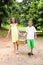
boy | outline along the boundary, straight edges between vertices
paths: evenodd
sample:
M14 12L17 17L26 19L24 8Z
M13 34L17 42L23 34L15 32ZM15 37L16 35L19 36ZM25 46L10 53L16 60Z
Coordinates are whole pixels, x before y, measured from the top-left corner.
M26 34L25 32L24 37L27 33L27 45L31 48L31 52L27 54L29 55L33 55L33 51L34 45L34 35L36 39L37 38L36 34L36 30L34 26L33 27L33 22L34 21L30 20L28 22L28 27L26 29Z

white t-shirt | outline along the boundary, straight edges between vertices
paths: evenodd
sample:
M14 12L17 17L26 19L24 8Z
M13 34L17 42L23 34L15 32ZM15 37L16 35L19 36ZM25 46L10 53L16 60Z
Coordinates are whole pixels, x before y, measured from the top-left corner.
M36 31L35 27L33 26L29 27L29 25L26 29L27 35L27 39L34 39L34 34Z

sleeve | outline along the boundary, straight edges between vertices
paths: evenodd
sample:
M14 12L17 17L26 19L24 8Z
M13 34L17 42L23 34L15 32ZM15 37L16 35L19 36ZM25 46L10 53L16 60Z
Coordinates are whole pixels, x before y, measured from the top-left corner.
M34 26L34 32L37 32L36 28Z
M26 27L26 31L27 33L27 29Z

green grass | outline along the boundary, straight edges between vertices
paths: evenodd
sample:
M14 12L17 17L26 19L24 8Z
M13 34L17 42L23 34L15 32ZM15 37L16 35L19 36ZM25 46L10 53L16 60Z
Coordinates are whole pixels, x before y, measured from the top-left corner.
M18 29L21 30L25 31L26 27L22 25L18 25Z
M10 26L8 25L3 25L2 23L2 29L0 31L0 37L1 37L7 34L7 30L8 30ZM18 29L21 30L25 31L26 27L22 25L18 25ZM39 36L37 37L41 40L43 40L43 36Z
M8 33L7 32L6 30L0 30L0 37L4 36Z
M0 37L5 36L7 33L8 28L9 30L9 25L3 25L2 23L2 28L0 30Z
M20 30L24 30L25 32L26 27L22 25L18 25L18 29ZM10 26L11 25L3 25L2 23L2 28L8 30Z
M11 25L8 25L2 24L2 29L4 29L8 30L10 26Z
M43 40L43 36L38 36L38 39Z
M0 30L0 37L2 37L6 35L7 35L7 30ZM38 36L38 39L43 40L43 36Z
M10 25L3 25L2 23L2 29L0 31L0 37L5 36L7 33L8 28L9 30ZM21 30L25 30L26 27L22 25L18 25L18 29Z

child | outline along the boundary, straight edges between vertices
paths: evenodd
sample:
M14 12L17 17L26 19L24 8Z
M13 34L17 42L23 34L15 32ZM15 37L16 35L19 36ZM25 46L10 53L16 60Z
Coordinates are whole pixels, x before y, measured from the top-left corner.
M27 45L31 48L31 52L27 54L29 55L33 55L33 51L34 45L34 34L37 39L36 32L36 30L34 26L33 27L33 23L32 20L29 20L28 23L28 27L26 29L26 34L25 32L24 37L27 33Z
M14 49L16 52L17 54L18 52L18 30L16 20L13 16L11 19L10 27L7 35L7 38L11 30L11 35L12 41L14 45Z

